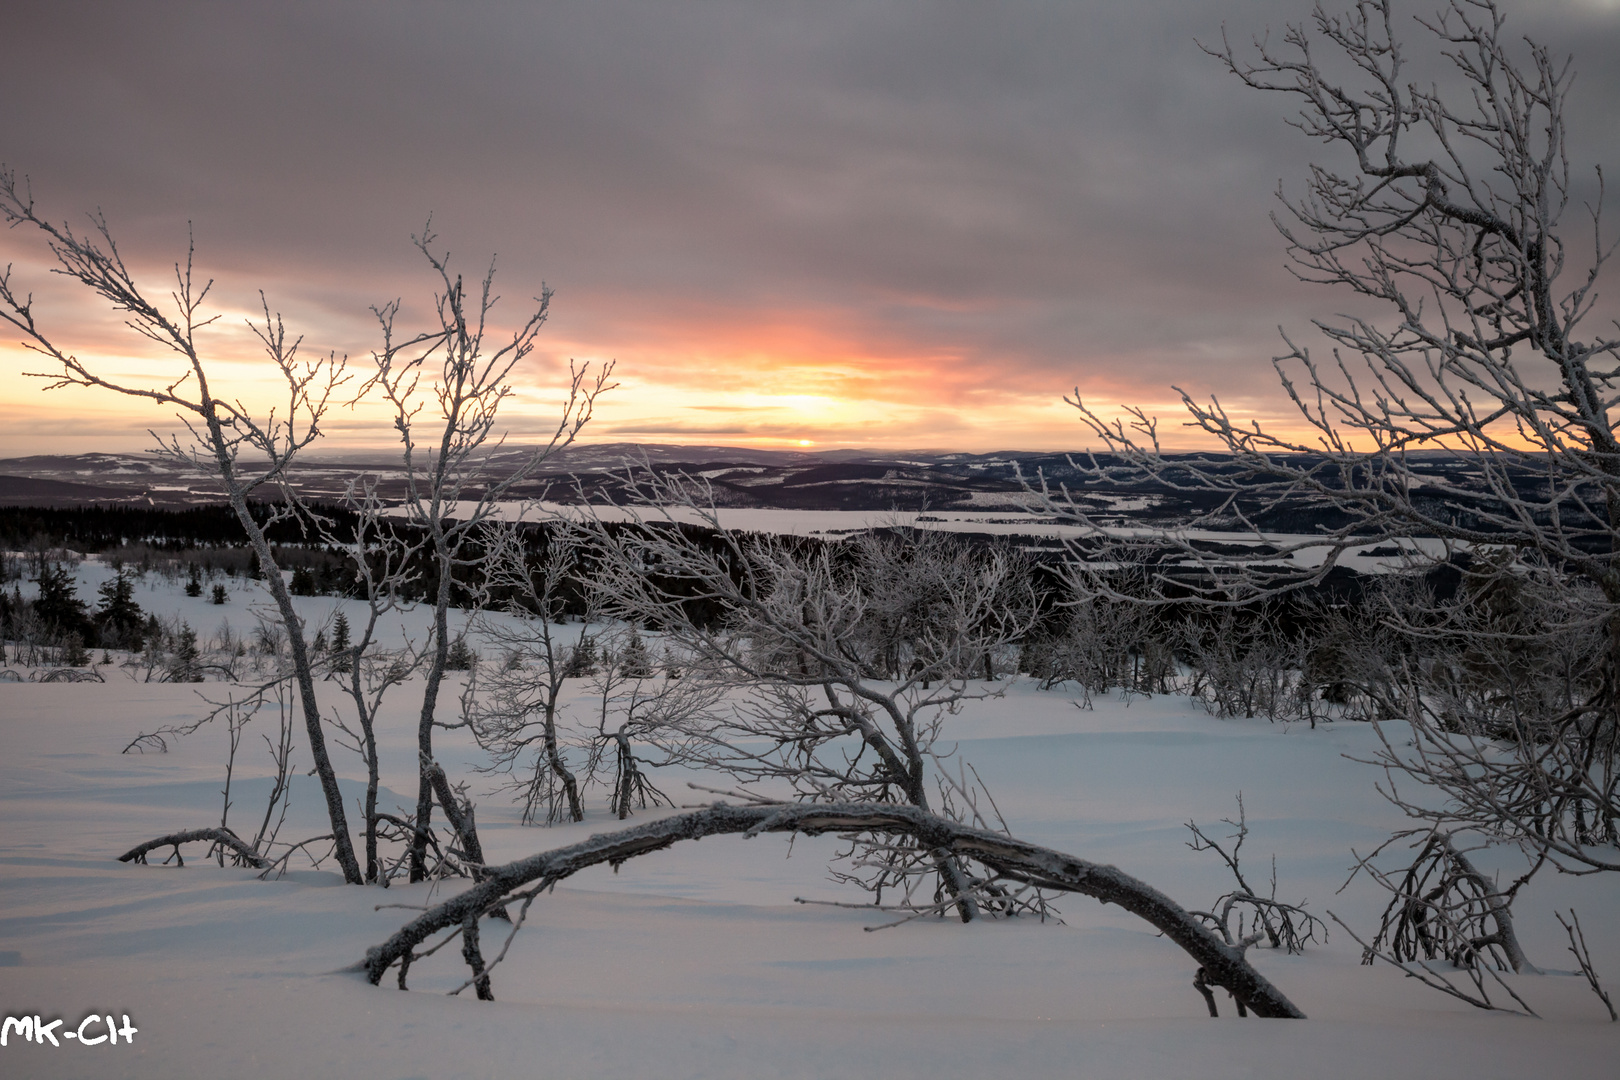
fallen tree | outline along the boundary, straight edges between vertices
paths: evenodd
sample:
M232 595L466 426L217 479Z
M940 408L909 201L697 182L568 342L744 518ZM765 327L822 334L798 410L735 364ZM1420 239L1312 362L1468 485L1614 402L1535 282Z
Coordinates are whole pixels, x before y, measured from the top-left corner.
M1167 896L1122 871L990 831L964 825L908 805L867 803L775 804L739 806L720 803L485 869L484 881L415 918L385 942L369 950L361 966L374 985L397 964L401 989L418 947L441 930L452 935L426 951L432 952L459 934L463 952L480 999L493 1000L489 971L478 944L478 919L507 903L522 901L522 913L545 890L582 869L606 862L616 867L634 857L712 835L782 833L906 836L941 856L975 860L1002 878L1052 890L1082 894L1117 905L1148 922L1183 949L1199 966L1194 982L1215 1014L1214 998L1205 988L1222 987L1234 997L1241 1015L1249 1011L1260 1017L1301 1018L1305 1015L1246 960L1247 939L1231 946ZM523 924L519 913L511 933Z
M205 840L230 849L248 865L256 869L267 869L272 864L228 828L203 828L172 833L143 842L118 857L119 862L146 863L148 854L152 851L164 847L174 847L173 857L183 866L179 850L181 844Z

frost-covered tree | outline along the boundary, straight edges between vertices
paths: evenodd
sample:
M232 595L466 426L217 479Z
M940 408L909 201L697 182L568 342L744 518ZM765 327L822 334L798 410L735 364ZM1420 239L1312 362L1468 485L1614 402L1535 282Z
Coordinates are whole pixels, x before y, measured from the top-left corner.
M0 168L0 221L41 234L57 262L57 271L110 304L136 334L164 348L173 357L174 370L145 382L110 374L87 362L36 319L33 295L14 286L9 266L0 277L0 317L21 334L27 347L52 363L56 370L43 375L49 389L80 387L104 390L176 410L189 435L160 441L158 452L210 475L229 502L253 549L286 635L315 771L320 781L334 838L335 855L347 882L360 883L361 875L348 829L344 803L327 750L307 643L265 530L295 511L283 500L266 514L266 497L281 493L296 455L319 438L329 399L345 379L344 362L332 354L309 362L299 356L300 339L288 337L280 317L263 304L263 321L250 323L284 394L280 407L258 416L245 402L215 393L205 331L215 318L202 313L212 282L198 282L193 275L194 245L176 265L167 301L154 301L126 265L104 217L92 214L88 234L49 220L37 210L30 187L11 170Z
M718 707L675 713L667 724L651 724L638 733L676 762L717 771L774 796L786 790L801 800L890 802L968 813L951 802L967 793L950 787L933 751L943 718L966 700L994 695L996 660L1035 619L1028 576L1009 552L991 547L974 551L917 531L883 531L832 544L735 532L721 524L701 483L682 477L650 475L626 479L629 490L648 509L642 520L593 530L593 560L581 578L611 616L656 630L686 660L680 685L721 685L737 695ZM882 896L886 889L908 906L920 884L937 885L930 909L955 909L965 922L1006 898L954 857L902 842L891 848L853 850L844 877ZM677 524L671 506L702 523L701 533Z
M1424 604L1387 613L1415 644L1472 636L1472 658L1456 669L1409 648L1385 686L1385 712L1413 722L1415 754L1391 745L1379 758L1394 779L1418 780L1427 792L1398 800L1428 828L1508 838L1571 869L1620 870L1613 844L1620 839L1620 381L1620 340L1604 332L1596 288L1615 248L1602 237L1602 172L1579 198L1564 115L1573 76L1570 62L1533 41L1513 39L1494 0L1452 0L1434 17L1398 20L1390 0L1364 0L1343 16L1316 9L1311 21L1243 52L1224 42L1207 50L1247 86L1284 96L1299 110L1290 122L1321 148L1300 195L1285 195L1276 222L1297 277L1356 297L1363 315L1315 322L1332 347L1327 358L1291 336L1274 366L1295 408L1290 424L1240 424L1218 402L1181 391L1190 426L1217 441L1223 454L1170 458L1160 452L1157 421L1140 411L1110 422L1075 395L1072 404L1112 457L1091 462L1091 478L1150 477L1171 487L1226 494L1220 514L1244 524L1302 497L1339 513L1339 525L1279 550L1318 549L1314 569L1269 580L1182 544L1207 571L1204 598L1225 603L1326 574L1348 548L1374 538L1416 534L1436 537L1469 556L1472 583L1457 604ZM1502 724L1500 687L1513 679L1512 658L1566 637L1592 646L1566 674L1512 698L1514 722ZM1403 23L1439 50L1441 69L1409 74ZM1462 673L1470 662L1495 691L1445 696L1433 679ZM1105 577L1077 561L1072 575L1082 592L1107 595ZM1414 454L1450 451L1452 469L1419 470ZM1533 616L1507 618L1501 603L1509 594ZM1073 521L1094 524L1075 503L1067 503Z
M610 388L611 363L587 380L587 366L574 366L561 414L548 442L496 470L489 460L504 444L498 425L500 409L512 392L512 371L530 354L549 313L550 291L543 287L531 306L512 320L509 333L497 331L493 260L477 286L469 290L428 228L412 239L434 276L433 315L425 328L412 333L397 328L403 305L397 300L374 309L383 340L373 354L376 370L365 386L380 393L394 411L394 425L400 438L406 486L405 519L426 534L424 549L431 570L432 638L427 652L424 691L418 719L418 755L421 765L411 872L414 881L425 875L426 825L433 811L433 731L438 724L438 700L454 639L449 630L448 609L457 598L457 579L483 557L477 539L504 500L556 451L570 444L589 421L597 398Z
M594 645L583 626L573 645L563 639L560 622L579 553L577 531L559 522L531 542L515 524L490 528L484 533L486 597L481 606L493 606L492 596L498 595L510 619L484 619L481 627L487 639L507 656L508 662L482 679L479 696L470 699L469 724L481 747L492 755L494 769L512 776L526 822L582 821L585 813L578 763L567 761L563 690L566 678L579 678L578 659L589 649L594 670Z

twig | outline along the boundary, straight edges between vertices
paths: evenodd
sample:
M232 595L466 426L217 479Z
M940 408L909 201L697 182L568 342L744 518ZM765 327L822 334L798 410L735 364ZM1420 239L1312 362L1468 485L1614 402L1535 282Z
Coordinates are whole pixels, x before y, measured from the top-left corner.
M1576 959L1581 973L1594 993L1604 1005L1609 1014L1611 1022L1620 1021L1620 1018L1608 992L1604 990L1592 964L1590 954L1575 910L1571 908L1569 913L1570 919L1567 923L1562 914L1555 911L1555 916L1568 935L1570 943L1569 950Z
M1539 1018L1538 1014L1492 969L1479 966L1456 968L1469 975L1478 992L1478 997L1460 989L1424 962L1413 961L1417 970L1387 952L1378 950L1364 941L1334 913L1329 910L1328 915L1363 948L1363 962L1370 964L1374 958L1383 960L1401 970L1407 977L1415 979L1427 986L1486 1011L1499 1011ZM1488 997L1483 980L1484 974L1489 974L1523 1008L1523 1012L1495 1004Z

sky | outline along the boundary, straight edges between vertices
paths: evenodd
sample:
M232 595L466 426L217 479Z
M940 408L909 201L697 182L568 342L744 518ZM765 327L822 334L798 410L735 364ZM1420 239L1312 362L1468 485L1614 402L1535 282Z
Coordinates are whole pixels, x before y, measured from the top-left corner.
M586 435L596 441L944 450L1079 449L1091 442L1062 397L1076 391L1106 415L1135 404L1164 417L1167 442L1180 440L1176 387L1219 398L1238 417L1288 423L1270 358L1281 351L1279 325L1310 342L1311 321L1344 310L1345 297L1292 280L1269 218L1279 182L1297 191L1317 148L1285 124L1286 100L1246 89L1197 48L1228 29L1235 43L1309 15L1308 0L1165 0L972 3L594 1L575 3L71 3L10 6L0 47L0 161L28 177L41 211L79 226L99 207L144 288L165 297L190 232L218 321L202 335L218 382L267 411L274 391L246 324L265 298L310 355L343 354L362 376L381 337L370 308L400 298L402 325L425 326L435 280L411 241L428 223L457 269L477 279L496 261L497 323L519 323L544 286L554 290L548 324L514 378L502 425L519 442L550 432L571 362L614 363L619 387L602 400ZM0 334L0 456L138 450L175 425L168 414L98 390L44 388L14 331ZM1574 54L1578 75L1568 108L1579 195L1596 198L1591 166L1620 167L1620 0L1503 0L1510 28ZM0 232L0 259L58 342L119 379L165 381L174 363L130 333L108 307L55 275L38 234ZM328 449L388 446L394 437L380 408L363 402L327 417ZM1402 4L1403 20L1436 3Z

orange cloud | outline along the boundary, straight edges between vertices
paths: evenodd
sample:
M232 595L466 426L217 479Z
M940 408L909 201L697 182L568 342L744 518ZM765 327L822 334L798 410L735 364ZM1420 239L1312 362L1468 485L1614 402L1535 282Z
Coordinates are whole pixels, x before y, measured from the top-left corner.
M925 340L867 313L785 304L743 310L718 304L652 309L625 302L626 318L608 322L599 313L615 309L611 297L584 298L596 318L574 318L566 306L541 337L541 349L520 369L505 415L509 437L523 442L550 435L560 407L570 361L617 362L618 389L602 400L587 438L598 440L786 446L963 449L1081 449L1095 441L1061 398L1075 386L1105 416L1134 403L1166 417L1163 433L1171 446L1198 443L1179 428L1181 410L1174 394L1151 374L1156 356L1145 346L1138 354L1077 350L1072 366L1038 362L1013 348L1001 354L981 341L957 344L937 328ZM153 443L147 431L177 431L172 411L102 391L69 388L47 394L22 372L50 370L49 360L0 340L0 455L145 448ZM40 316L62 346L89 360L110 378L140 385L165 385L182 370L177 356L133 334L116 313L33 264L18 267L18 275L40 282ZM274 373L247 324L262 317L255 293L218 290L215 323L200 333L215 391L240 397L261 413L286 408ZM349 351L355 386L367 373L372 333L366 312L344 313L305 301L287 317L290 332L304 331L306 354ZM374 403L332 410L325 425L330 449L392 446L395 440L386 411ZM1235 396L1227 403L1240 413L1272 404L1265 396ZM1231 357L1196 355L1175 360L1218 368ZM149 291L162 283L154 267Z

